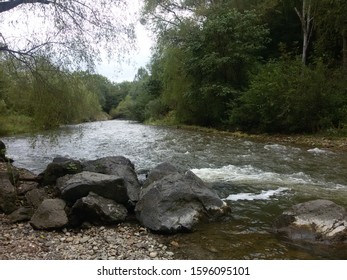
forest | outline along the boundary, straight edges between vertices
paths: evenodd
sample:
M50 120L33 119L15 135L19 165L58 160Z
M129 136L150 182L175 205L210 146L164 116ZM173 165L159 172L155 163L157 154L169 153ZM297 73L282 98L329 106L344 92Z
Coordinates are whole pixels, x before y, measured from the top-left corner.
M175 125L183 124L254 133L329 133L339 135L347 135L347 2L342 0L180 0L145 0L141 16L141 23L146 25L155 35L155 42L150 63L139 70L133 81L120 83L113 83L103 76L87 71L72 71L55 64L54 60L38 59L35 68L28 71L22 62L0 54L0 134L10 132L13 123L31 124L35 128L46 129L63 124L107 118L124 118L142 122Z

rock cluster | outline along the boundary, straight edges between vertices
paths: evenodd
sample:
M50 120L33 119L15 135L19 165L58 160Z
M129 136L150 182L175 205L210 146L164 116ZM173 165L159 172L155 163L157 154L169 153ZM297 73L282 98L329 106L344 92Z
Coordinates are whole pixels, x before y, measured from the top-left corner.
M134 212L141 226L157 232L173 233L181 231L191 231L200 221L215 219L229 212L229 207L208 187L196 176L191 171L183 172L168 163L161 164L150 172L147 179L141 184L138 179L133 163L127 158L120 156L114 156L83 162L67 158L57 157L49 164L44 172L36 176L25 170L19 170L8 164L6 169L12 169L0 173L0 212L7 214L9 219L14 222L28 221L34 229L49 230L80 227L86 223L96 225L114 225L126 221L129 216L133 216Z

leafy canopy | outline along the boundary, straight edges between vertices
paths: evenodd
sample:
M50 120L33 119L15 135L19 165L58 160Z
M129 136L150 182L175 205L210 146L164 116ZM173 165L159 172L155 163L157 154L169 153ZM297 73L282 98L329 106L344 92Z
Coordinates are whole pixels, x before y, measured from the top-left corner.
M0 0L0 54L14 57L31 66L35 63L35 57L51 57L57 65L82 65L93 68L96 59L100 58L101 50L106 50L108 55L123 55L134 41L134 29L133 22L135 18L127 8L127 0L105 0L101 1L85 0L10 0Z

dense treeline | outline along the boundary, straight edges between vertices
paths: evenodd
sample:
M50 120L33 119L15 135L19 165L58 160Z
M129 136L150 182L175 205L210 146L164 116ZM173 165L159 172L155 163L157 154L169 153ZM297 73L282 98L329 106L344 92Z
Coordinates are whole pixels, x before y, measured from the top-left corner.
M134 28L135 17L132 9L127 9L129 0L107 0L101 1L85 0L75 1L71 0L59 1L25 1L1 0L0 6L0 135L54 128L62 124L72 123L106 118L110 110L118 105L125 95L121 93L123 85L115 85L102 76L71 70L86 69L92 71L105 53L109 59L122 59L133 47L135 37Z
M62 124L67 124L106 119L109 118L108 113L113 109L117 107L121 101L128 93L126 86L131 83L116 84L112 83L105 77L87 72L72 72L60 67L57 67L46 58L36 58L36 65L28 67L18 60L4 59L0 65L0 134L16 133L41 130L54 128Z
M28 66L26 61L0 53L0 134L37 129L47 129L63 124L102 119L110 117L171 124L186 124L252 132L287 133L308 133L324 131L347 133L347 18L347 1L338 0L163 0L144 0L142 21L156 34L156 43L149 66L139 69L133 82L113 83L103 76L80 71L73 72L53 63L52 57L33 57L33 63Z
M347 124L347 19L347 2L340 0L262 0L217 0L213 1L193 0L178 1L172 0L146 0L143 12L143 21L157 33L157 43L147 70L141 68L133 85L136 89L128 93L113 112L115 116L120 116L142 121L160 120L167 123L179 123L218 127L255 132L269 132L292 133L315 132L330 129L343 131Z

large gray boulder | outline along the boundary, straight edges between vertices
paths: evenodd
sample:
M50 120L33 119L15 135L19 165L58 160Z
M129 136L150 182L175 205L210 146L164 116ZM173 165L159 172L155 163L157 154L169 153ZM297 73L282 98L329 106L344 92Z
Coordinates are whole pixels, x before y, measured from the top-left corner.
M14 211L18 208L16 204L17 198L16 188L13 185L10 180L7 172L4 172L0 171L0 212L2 212L6 214L9 214Z
M135 172L133 163L128 159L122 156L113 156L111 157L106 157L91 161L87 161L83 163L83 170L86 171L118 176L124 179L125 184L130 201L134 202L134 203L138 201L139 197L140 189L140 184L138 180L137 176Z
M121 205L110 199L107 199L96 194L91 192L88 196L82 198L76 201L72 208L72 214L75 218L79 219L79 223L82 223L86 221L99 225L102 224L113 224L122 222L126 219L128 212L125 206Z
M42 185L52 185L56 183L57 179L64 176L68 174L76 174L82 172L82 166L80 161L67 158L63 157L57 157L53 159L53 160L46 168L38 177L39 180Z
M295 205L290 209L284 212L277 219L274 224L276 232L285 235L288 239L310 242L316 243L347 242L347 214L346 209L328 200L315 200Z
M230 208L217 196L217 194L207 187L196 175L189 171L185 173L178 172L173 166L164 170L172 170L169 172L164 171L164 176L159 175L157 171L163 169L163 164L154 171L158 180L154 180L146 187L141 191L140 198L135 208L136 217L142 225L154 231L161 232L172 233L182 231L191 231L197 223L205 219L214 219L229 212Z
M71 175L67 175L57 180L57 188L60 190L62 198L70 202L74 202L79 199L86 196L91 192L95 193L103 197L111 199L117 202L117 203L124 204L128 203L129 197L123 179L117 176L112 175L108 175L86 171L77 174Z
M184 171L180 170L171 164L167 162L165 162L158 165L153 169L150 171L144 183L143 187L145 188L154 182L159 180L163 178L168 175L173 174L181 173Z
M65 211L66 205L65 201L60 199L47 199L43 201L35 212L30 221L31 226L36 229L41 229L48 230L57 229L65 227L68 223L68 219L67 215Z

